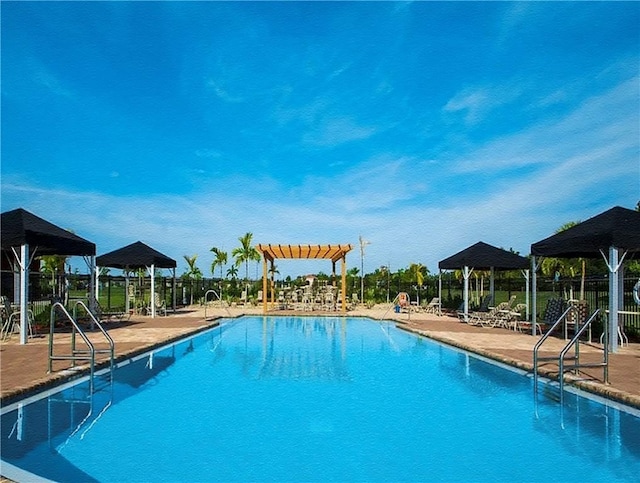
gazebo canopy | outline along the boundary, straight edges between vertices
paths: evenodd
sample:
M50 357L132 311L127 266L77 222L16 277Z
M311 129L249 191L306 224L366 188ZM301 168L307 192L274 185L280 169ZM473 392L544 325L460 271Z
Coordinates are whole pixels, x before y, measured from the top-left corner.
M37 256L48 255L73 256L93 256L96 252L95 244L69 231L59 227L21 208L1 213L1 245L3 250L9 250L13 247L18 247L24 245L29 245L31 253L37 252Z
M640 212L617 206L574 226L531 245L531 254L537 256L545 256L565 258L601 258L601 251L606 252L611 246L633 253L640 251Z
M262 253L266 260L272 261L276 259L329 259L336 262L341 259L352 249L352 245L292 245L258 244L257 249Z
M528 259L517 254L492 246L481 241L439 262L439 268L446 270L455 270L467 266L480 270L492 268L502 270L509 270L526 268L530 267Z
M153 265L158 268L176 268L177 264L176 261L163 254L140 241L138 241L129 245L111 252L96 257L96 266L126 269L136 269L149 267Z
M151 298L150 302L151 310L151 316L155 317L156 308L155 305L155 279L152 268L170 268L175 269L178 263L174 260L143 243L140 241L100 256L96 257L96 266L118 268L126 270L149 269L151 277ZM175 287L174 287L173 298L173 307L175 310ZM127 310L129 306L129 297L127 291L126 298ZM175 286L175 270L174 271L174 286Z

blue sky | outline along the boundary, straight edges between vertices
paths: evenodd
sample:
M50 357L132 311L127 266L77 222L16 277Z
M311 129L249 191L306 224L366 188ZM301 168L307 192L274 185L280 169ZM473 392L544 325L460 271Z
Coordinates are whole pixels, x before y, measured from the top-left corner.
M209 276L213 245L230 252L244 233L252 232L255 243L354 244L354 251L347 258L348 268L360 267L358 236L366 239L365 273L387 264L393 271L418 262L437 273L437 262L480 240L528 255L530 246L569 221L584 220L616 205L634 208L640 197L640 2L2 2L1 211L22 207L96 243L99 255L139 240L178 260L178 274L184 271L183 255L198 255L198 266ZM281 276L332 270L328 262L279 261Z

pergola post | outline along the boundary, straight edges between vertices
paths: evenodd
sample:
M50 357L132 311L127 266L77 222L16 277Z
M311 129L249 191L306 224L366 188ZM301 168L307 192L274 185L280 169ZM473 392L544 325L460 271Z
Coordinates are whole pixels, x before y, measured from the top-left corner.
M343 255L341 259L341 296L342 312L346 314L346 255Z
M267 260L266 256L263 256L263 314L267 314L267 277L268 273L267 266Z
M274 309L275 305L275 271L274 273L275 265L274 260L270 260L270 270L271 276L269 286L270 286L271 296L271 304L272 310ZM267 293L263 293L263 297L266 297Z

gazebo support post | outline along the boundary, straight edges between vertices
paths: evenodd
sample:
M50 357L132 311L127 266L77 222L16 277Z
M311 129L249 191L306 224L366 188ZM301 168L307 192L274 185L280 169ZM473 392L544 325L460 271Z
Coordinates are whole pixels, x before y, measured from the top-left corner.
M470 269L466 264L463 268L463 276L464 280L463 291L464 316L464 318L468 324L469 318L469 280L470 276L473 271L473 268Z
M490 286L489 290L491 297L491 298L493 305L497 305L495 300L495 267L491 266L490 269Z
M442 269L439 269L438 280L438 293L439 307L438 311L439 311L438 315L442 315Z
M536 258L533 254L531 257L531 270L532 274L531 278L532 292L531 306L532 308L531 313L531 317L532 335L536 336L537 310L537 271Z
M172 281L172 308L174 314L176 311L176 288L177 290L176 283L176 269L175 266L172 270L172 276L173 274Z
M20 331L20 344L25 345L27 342L28 328L28 315L27 311L28 297L28 289L29 267L30 263L29 256L29 244L22 244L20 250Z
M150 275L151 279L151 293L150 297L151 317L155 318L155 278L155 266L156 265L152 264L149 270Z
M610 272L609 279L609 316L607 344L610 352L615 353L618 349L618 331L619 291L619 279L618 275L622 261L619 256L619 250L615 247L611 246L609 249L609 257L607 263ZM623 254L622 259L625 259Z

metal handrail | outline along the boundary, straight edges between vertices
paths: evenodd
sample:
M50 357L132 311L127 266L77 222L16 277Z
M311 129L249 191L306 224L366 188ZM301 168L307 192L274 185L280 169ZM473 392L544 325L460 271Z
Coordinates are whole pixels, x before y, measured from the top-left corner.
M547 357L541 358L538 356L538 352L543 343L546 341L553 332L563 321L566 317L570 311L574 310L574 306L569 306L552 325L546 333L542 335L540 339L535 345L533 351L533 363L534 367L533 371L534 383L534 393L537 393L538 385L538 360L555 360L555 357Z
M79 300L75 302L73 310L74 316L76 319L77 307L81 306L89 316L91 320L91 326L97 326L100 331L104 336L109 344L110 362L110 370L112 373L114 362L115 348L115 344L113 340L108 333L104 328L102 324L99 320L83 301ZM72 351L76 352L75 351L75 331L72 332ZM107 351L98 349L95 351L98 353L103 353Z
M104 329L101 324L94 315L82 301L77 301L74 306L74 314L75 316L77 306L81 305L85 310L91 319L93 325L97 326L105 337L109 345L109 349L96 349L94 345L87 336L85 332L79 325L76 318L69 313L62 303L58 302L54 303L51 307L49 338L49 351L48 372L51 373L53 369L52 364L53 360L71 360L74 366L77 360L86 360L90 362L89 390L92 394L94 389L95 357L97 353L110 353L110 370L113 375L113 370L115 347L114 341ZM71 346L71 355L53 355L56 310L59 310L72 325ZM78 333L89 349L85 351L76 349L76 333Z
M604 359L602 363L594 363L580 364L578 346L580 337L595 319L600 310L601 309L596 309L583 325L577 330L573 338L566 345L560 353L558 362L559 370L559 379L560 399L561 405L563 405L564 387L564 357L573 345L576 345L576 361L572 368L577 369L581 367L603 367L604 379L605 383L608 383L608 349L606 343L604 347Z
M229 307L224 306L224 302L222 300L220 296L215 290L211 289L210 289L205 292L204 297L205 312L204 315L205 319L207 319L207 298L208 294L214 294L221 304L221 307L224 307L227 312L230 316L232 315L228 308Z
M52 373L52 360L71 360L75 363L76 360L90 360L90 377L89 381L90 385L90 392L93 392L93 380L95 364L95 348L82 329L78 326L77 322L69 313L62 303L56 301L51 307L49 342L49 353L48 372ZM60 309L62 313L71 323L74 329L77 330L80 335L89 348L89 357L85 356L79 355L73 351L71 355L67 356L54 356L53 351L55 316L56 309Z

